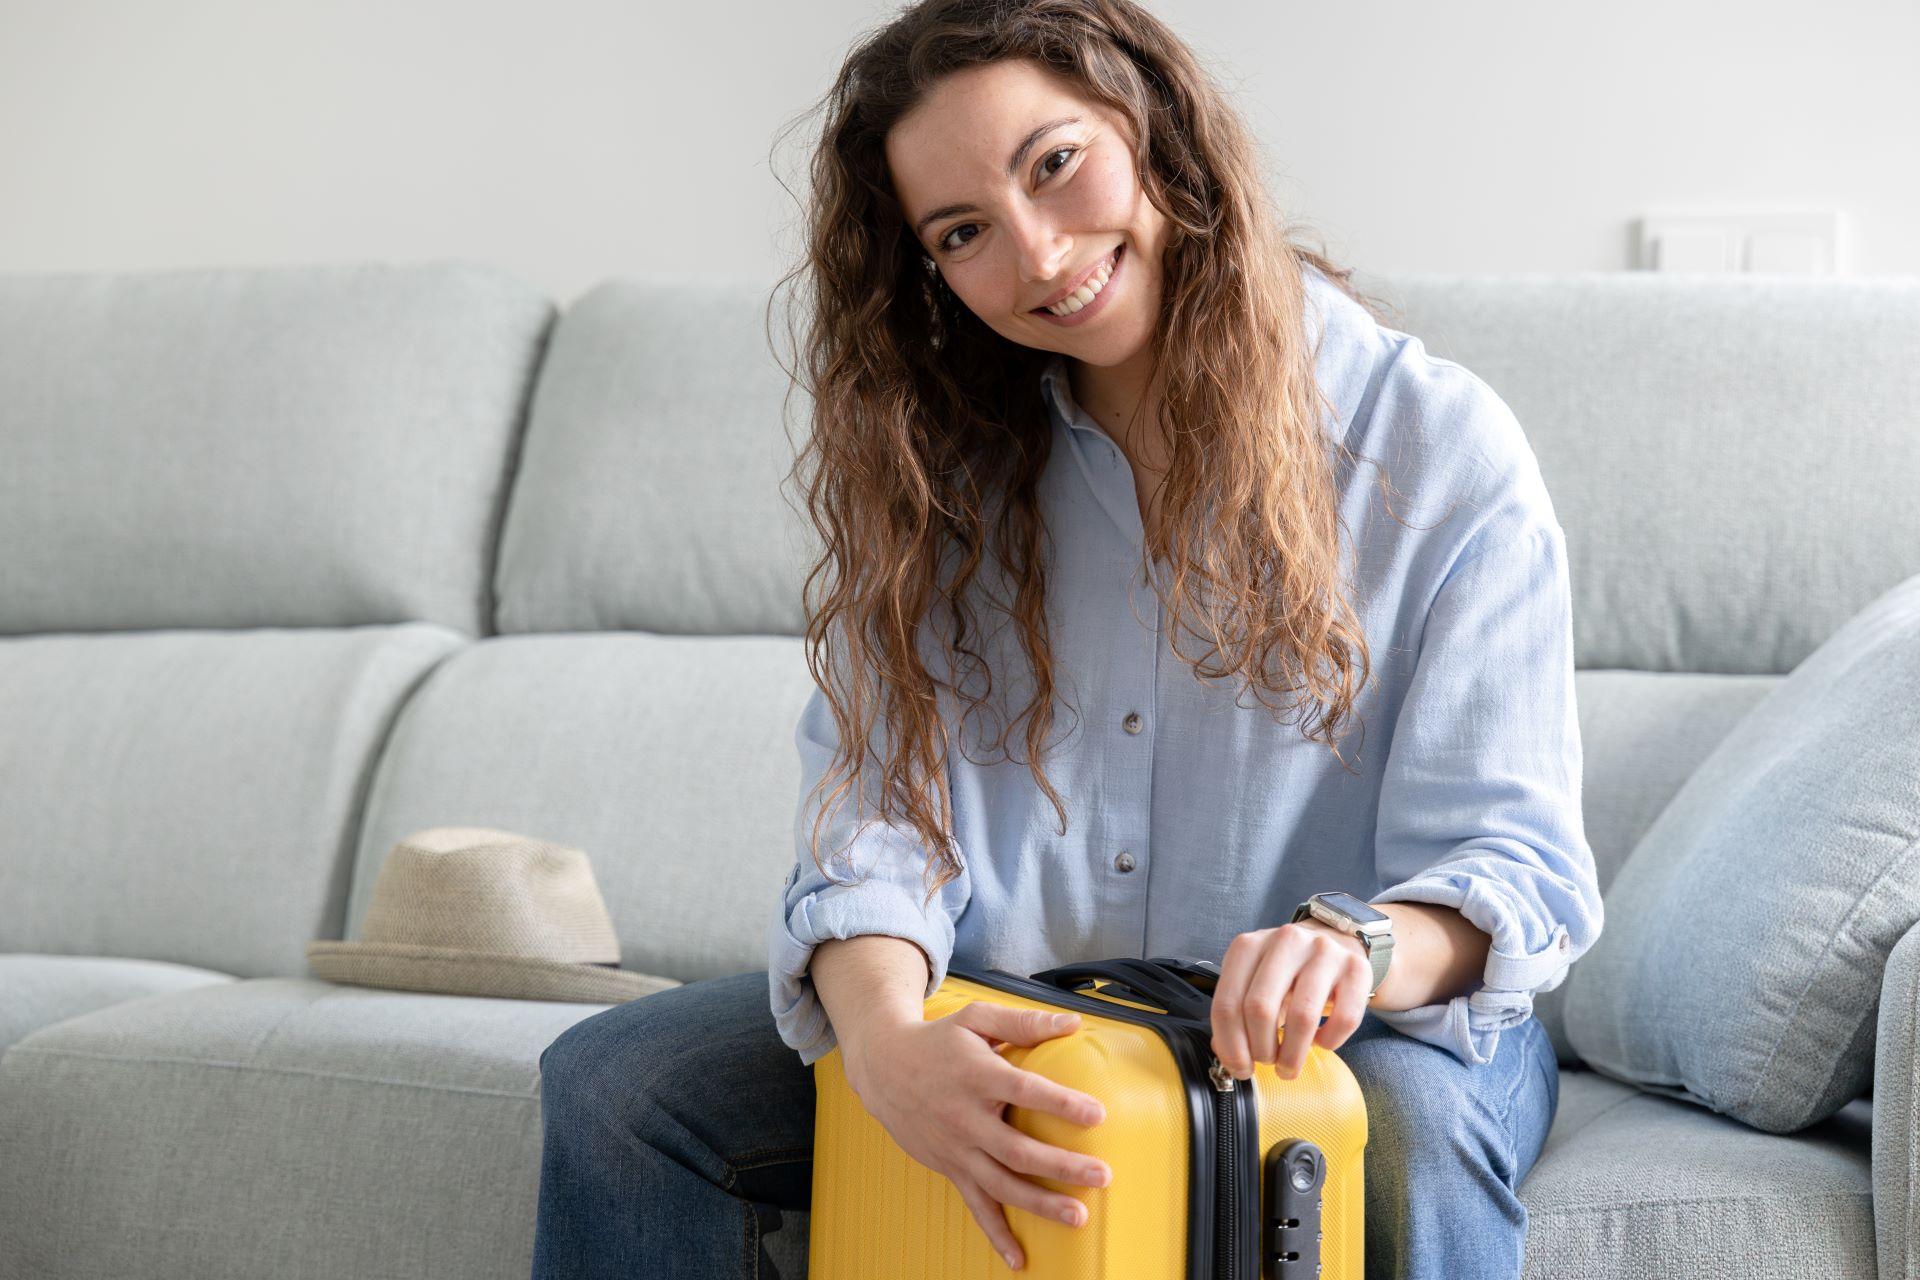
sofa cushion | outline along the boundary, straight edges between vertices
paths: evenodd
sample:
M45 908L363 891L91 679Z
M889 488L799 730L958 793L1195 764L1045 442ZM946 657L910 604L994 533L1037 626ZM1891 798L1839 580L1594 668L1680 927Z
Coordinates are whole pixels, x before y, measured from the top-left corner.
M1393 326L1421 336L1429 353L1462 363L1497 390L1524 427L1567 539L1577 662L1583 668L1763 675L1786 674L1875 595L1914 570L1920 523L1913 480L1920 469L1920 280L1893 278L1698 277L1647 270L1532 276L1418 273L1354 279L1400 312Z
M380 867L400 838L423 828L454 822L531 834L585 851L614 923L623 967L685 982L765 967L764 919L794 861L794 817L801 784L794 729L813 687L798 638L590 633L491 637L456 654L410 699L393 730L367 800L345 936L358 938Z
M393 627L125 632L14 637L0 645L0 765L6 820L0 823L0 952L142 957L246 977L305 976L307 941L341 936L350 862L367 784L398 707L445 656L470 642L462 633L428 623Z
M1561 1076L1559 1108L1545 1148L1518 1193L1530 1216L1525 1271L1526 1280L1665 1280L1685 1276L1806 1275L1872 1277L1876 1266L1870 1147L1871 1105L1859 1101L1815 1127L1789 1137L1763 1133L1690 1105L1646 1093L1591 1072L1566 1070Z
M0 1002L0 1052L35 1030L77 1016L146 995L234 981L233 976L189 966L124 958L30 954L0 954L0 991L6 994Z
M1875 1017L1887 955L1920 914L1920 575L1896 585L1843 626L1736 725L1657 818L1608 889L1606 930L1569 977L1565 1008L1569 1037L1584 1062L1607 1074L1693 1100L1768 1131L1787 1132L1819 1120L1861 1094L1871 1079Z
M28 1275L140 1276L148 1280L278 1277L288 1280L404 1275L424 1280L522 1280L529 1272L541 1142L538 1055L565 1028L609 1006L396 992L298 979L260 979L147 997L47 1027L14 1045L0 1064L0 1256Z
M1584 754L1582 801L1584 825L1603 894L1635 845L1685 780L1742 717L1784 677L1769 675L1584 670L1576 672L1576 696ZM1579 1065L1579 1058L1565 1032L1563 1005L1568 983L1535 994L1534 1011L1548 1032L1561 1065Z
M0 632L100 631L168 627L338 626L423 620L482 635L491 625L490 564L532 380L555 308L539 289L495 265L461 262L13 273L0 276Z
M770 355L764 317L767 290L759 281L708 276L695 280L619 279L604 281L570 304L556 325L539 374L499 555L497 628L501 633L626 629L673 633L802 633L805 623L799 586L820 547L794 487L782 488L806 430L808 399Z

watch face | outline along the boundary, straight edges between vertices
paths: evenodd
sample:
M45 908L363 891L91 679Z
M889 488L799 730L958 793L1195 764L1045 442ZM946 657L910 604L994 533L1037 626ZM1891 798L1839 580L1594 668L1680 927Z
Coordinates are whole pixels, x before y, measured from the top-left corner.
M1321 902L1353 920L1356 924L1363 925L1387 921L1389 917L1351 894L1336 891L1316 895Z

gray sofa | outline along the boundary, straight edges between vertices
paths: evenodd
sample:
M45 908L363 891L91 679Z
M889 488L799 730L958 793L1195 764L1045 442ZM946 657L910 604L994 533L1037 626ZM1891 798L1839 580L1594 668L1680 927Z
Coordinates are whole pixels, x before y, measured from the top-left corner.
M528 283L482 264L0 275L0 1176L0 1273L7 1277L525 1277L529 1268L541 1136L538 1053L599 1005L425 995L329 985L307 974L304 943L354 934L381 859L406 833L443 823L507 828L586 849L620 932L624 966L688 981L764 968L764 920L794 856L795 722L809 692L797 586L812 545L779 487L806 415L769 348L762 287L606 281L562 311ZM1920 423L1920 296L1911 283L1593 276L1363 278L1433 350L1478 372L1514 407L1541 461L1572 555L1587 830L1604 880L1728 727L1849 616L1920 563L1913 440ZM1541 1002L1566 1062L1552 1138L1526 1186L1530 1276L1917 1276L1915 1022L1920 1010L1920 937L1909 934L1884 974L1874 1095L1810 1130L1782 1137L1578 1069L1550 994ZM800 1274L805 1215L771 1239L784 1274Z

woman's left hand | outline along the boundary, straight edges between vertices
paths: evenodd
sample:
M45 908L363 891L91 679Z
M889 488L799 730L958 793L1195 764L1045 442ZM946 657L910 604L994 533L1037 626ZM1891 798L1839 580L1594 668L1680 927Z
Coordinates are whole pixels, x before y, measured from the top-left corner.
M1280 1078L1297 1077L1312 1043L1334 1050L1353 1033L1365 1014L1372 977L1371 967L1360 940L1313 919L1236 935L1227 949L1212 998L1213 1053L1236 1079L1251 1078L1253 1061L1272 1063ZM1324 1011L1329 1015L1324 1026L1318 1022Z

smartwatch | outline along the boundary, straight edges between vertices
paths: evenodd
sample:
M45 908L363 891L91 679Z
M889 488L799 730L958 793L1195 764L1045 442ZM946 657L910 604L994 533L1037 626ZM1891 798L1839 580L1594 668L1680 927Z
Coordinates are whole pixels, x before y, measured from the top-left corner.
M1372 981L1368 996L1369 1000L1377 992L1387 973L1393 949L1392 921L1390 917L1352 895L1344 892L1335 891L1315 894L1296 908L1291 923L1312 918L1358 938L1364 947L1372 968Z

